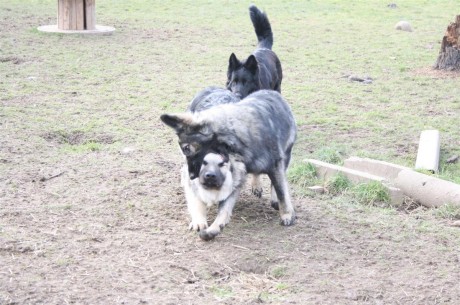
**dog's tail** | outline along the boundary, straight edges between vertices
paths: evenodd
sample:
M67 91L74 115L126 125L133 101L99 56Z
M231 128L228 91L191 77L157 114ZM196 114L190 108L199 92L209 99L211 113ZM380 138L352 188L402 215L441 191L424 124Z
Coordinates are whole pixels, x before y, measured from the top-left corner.
M258 48L266 48L271 50L273 43L273 34L270 23L266 14L258 9L255 5L251 5L249 8L250 13L250 17L254 27L258 40Z

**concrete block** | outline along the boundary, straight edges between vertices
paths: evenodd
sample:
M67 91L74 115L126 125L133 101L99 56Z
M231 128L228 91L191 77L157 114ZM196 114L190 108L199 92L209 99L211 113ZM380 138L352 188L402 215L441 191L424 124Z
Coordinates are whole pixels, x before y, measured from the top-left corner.
M372 181L376 181L383 182L387 181L385 178L360 171L328 163L317 160L311 159L306 159L305 162L312 164L316 168L318 176L323 179L327 180L341 172L343 174L352 182L355 183L366 183Z
M384 183L383 185L388 189L391 205L396 206L396 207L401 206L404 202L405 195L404 194L402 190L394 186L387 185Z
M346 176L351 182L356 183L368 183L372 181L376 181L380 182L388 189L390 197L391 205L398 206L402 204L404 200L404 195L402 191L396 187L392 186L386 178L353 169L348 168L312 159L307 159L303 161L311 164L315 167L317 171L317 175L322 179L327 180L336 175L340 173Z
M438 172L439 167L440 145L440 135L438 130L425 130L421 132L419 143L419 146L416 160L415 169L420 169Z
M410 170L402 170L398 175L394 182L395 186L403 191L407 195L421 203L423 205L429 207L438 207L448 203L460 206L460 185L455 183L420 173Z
M344 161L344 167L372 174L377 176L382 177L391 182L396 178L401 170L409 170L409 168L402 166L382 161L367 158L351 157Z

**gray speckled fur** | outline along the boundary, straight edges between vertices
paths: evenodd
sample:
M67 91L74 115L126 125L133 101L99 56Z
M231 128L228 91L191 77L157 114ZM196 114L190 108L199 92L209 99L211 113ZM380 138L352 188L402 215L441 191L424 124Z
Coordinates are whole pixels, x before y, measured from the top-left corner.
M233 103L239 102L240 100L236 95L227 89L217 87L213 86L210 86L197 93L190 103L190 104L187 110L191 112L197 112L205 110L217 105Z
M238 103L218 105L197 113L167 114L160 116L164 123L175 129L181 143L195 143L199 147L212 147L216 149L223 149L232 154L241 156L248 173L257 174L268 174L276 195L271 199L275 203L279 201L279 208L282 225L290 225L294 223L295 213L290 198L288 185L286 177L286 171L290 161L291 153L296 137L296 124L289 106L278 92L270 90L260 90L250 95ZM191 154L188 158L195 158Z

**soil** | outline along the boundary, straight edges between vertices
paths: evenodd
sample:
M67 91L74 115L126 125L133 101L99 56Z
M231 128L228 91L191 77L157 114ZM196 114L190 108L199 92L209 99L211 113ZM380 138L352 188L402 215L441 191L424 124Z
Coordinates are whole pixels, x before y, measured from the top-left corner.
M61 79L48 74L42 82L42 92L26 91L32 82L42 80L24 76L28 67L51 61L44 55L32 55L39 51L26 47L43 45L48 39L28 31L35 25L48 23L56 17L42 18L27 11L22 20L14 22L3 21L0 37L12 45L26 41L20 54L1 57L2 71L10 77L2 80L14 94L4 95L0 100L0 304L335 304L458 304L460 300L460 228L419 208L398 210L364 206L349 201L325 196L306 197L294 192L293 199L298 217L295 226L280 227L278 213L270 207L268 180L264 179L264 194L259 200L246 188L238 201L231 222L215 240L204 243L195 232L187 231L189 221L183 192L180 186L179 173L182 162L173 132L162 125L158 118L163 111L160 106L144 106L130 101L120 87L120 100L105 100L106 91L75 74L75 83L82 82L86 88L46 90ZM126 127L126 134L108 124L91 130L77 129L69 117L84 121L97 115ZM121 31L112 44L137 44L128 38L136 35ZM59 43L72 50L75 40L63 39ZM96 39L82 39L82 45L99 43ZM117 46L113 54L129 52L131 45L122 50ZM29 38L23 40L14 38L18 30ZM84 101L85 94L101 94ZM84 151L72 151L77 147L91 147ZM139 99L143 99L143 87L139 86ZM169 50L164 48L158 56L165 56ZM148 64L152 53L142 59ZM166 38L155 43L170 43Z
M18 148L14 141L2 139L2 162L10 165L0 180L2 201L0 234L0 259L1 304L257 304L261 303L284 304L455 304L460 298L459 276L460 256L458 240L449 235L452 229L444 222L427 216L361 206L337 204L327 198L302 198L294 195L298 216L297 223L291 227L280 227L277 212L270 207L267 180L263 197L258 200L246 189L240 199L231 222L221 235L211 242L201 241L196 233L187 231L188 219L183 193L179 183L180 156L165 150L154 156L138 150L131 150L127 153L112 153L96 152L52 161L50 156L37 163L40 153L32 151L25 144ZM128 169L125 162L136 159L136 166ZM60 142L48 137L51 149ZM174 152L175 142L167 148Z

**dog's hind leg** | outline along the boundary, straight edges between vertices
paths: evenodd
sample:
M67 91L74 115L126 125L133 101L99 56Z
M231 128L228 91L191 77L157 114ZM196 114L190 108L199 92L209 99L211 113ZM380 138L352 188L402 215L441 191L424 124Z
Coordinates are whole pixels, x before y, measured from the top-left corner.
M278 197L276 193L276 191L272 182L271 189L271 205L273 209L278 210L279 210L279 202Z
M288 226L293 225L295 220L295 211L290 198L289 189L284 168L284 162L279 162L275 168L268 174L275 192L278 199L278 205L281 221L280 220L281 225ZM272 200L272 205L275 209L273 202L273 197Z
M251 177L251 190L252 194L259 198L263 197L262 196L263 191L260 175L252 174Z
M235 203L240 193L239 189L237 189L226 199L220 202L219 203L218 211L217 216L213 223L206 230L200 231L199 235L201 239L208 241L212 239L216 236L221 233L225 225L229 223Z

